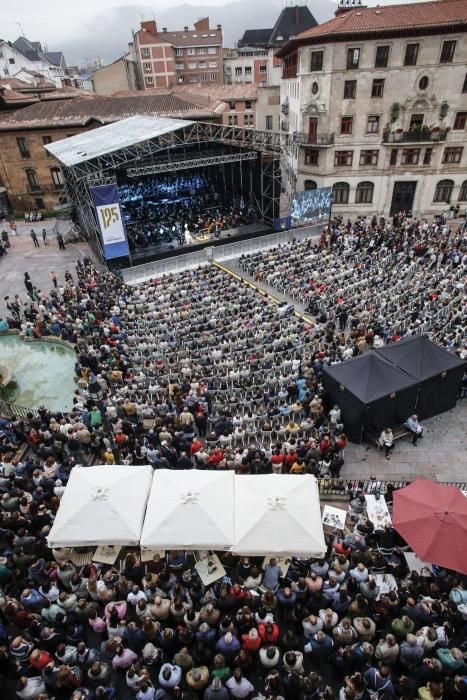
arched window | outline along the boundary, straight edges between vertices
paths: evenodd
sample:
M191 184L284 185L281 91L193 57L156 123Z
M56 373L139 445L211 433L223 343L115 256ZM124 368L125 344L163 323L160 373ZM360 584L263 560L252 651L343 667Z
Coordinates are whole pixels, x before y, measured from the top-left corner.
M368 181L364 181L357 185L355 201L357 203L364 204L372 203L373 197L374 187L373 183Z
M461 184L458 200L459 201L467 201L467 180Z
M29 190L33 192L41 190L40 184L37 177L36 171L32 168L28 168L25 172L26 172L26 176L28 181Z
M334 184L332 189L333 201L334 204L344 204L348 203L349 199L349 184L345 182L338 182Z
M50 170L53 183L56 186L62 186L64 183L63 175L61 169L58 167L52 167Z
M305 180L304 183L304 187L305 191L308 191L317 189L317 184L315 181L311 180Z
M454 180L446 179L438 182L436 186L434 197L434 202L441 202L450 203L454 184Z

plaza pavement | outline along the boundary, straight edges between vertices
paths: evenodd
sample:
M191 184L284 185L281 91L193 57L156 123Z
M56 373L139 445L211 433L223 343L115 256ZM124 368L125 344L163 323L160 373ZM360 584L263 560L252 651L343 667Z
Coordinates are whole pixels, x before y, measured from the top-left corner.
M8 224L0 224L0 231L4 229L9 233L10 246L7 250L7 255L0 260L0 317L6 313L4 298L8 294L12 299L16 293L24 300L26 296L26 289L24 285L24 272L28 272L34 285L39 289L48 293L53 286L50 276L50 271L55 271L59 284L64 281L64 274L67 269L73 274L74 262L86 256L94 257L86 242L72 243L67 243L65 251L60 251L56 238L52 231L56 219L43 222L23 223L18 222L18 236L12 236ZM41 247L36 249L30 235L31 227L35 230ZM48 231L47 246L43 245L41 233L44 227Z

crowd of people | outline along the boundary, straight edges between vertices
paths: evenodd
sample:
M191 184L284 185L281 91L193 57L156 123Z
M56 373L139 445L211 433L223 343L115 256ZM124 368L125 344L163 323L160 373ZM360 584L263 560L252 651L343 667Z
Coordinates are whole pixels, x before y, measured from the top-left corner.
M125 222L131 248L135 250L163 244L176 246L191 243L201 234L219 237L223 231L253 223L257 220L257 210L241 196L235 197L232 192L222 198L219 194L216 185L207 175L208 171L195 171L189 176L179 176L149 179L132 184L120 184L119 189Z
M180 199L185 199L193 196L201 192L209 192L213 187L205 172L201 171L191 171L189 175L186 174L180 175L150 178L133 182L123 183L119 185L119 193L121 202L124 204L137 201L148 200L154 203L174 202Z
M2 698L91 700L134 697L143 700L254 698L276 700L421 698L425 700L465 698L467 690L465 639L467 595L464 576L435 567L422 575L409 571L402 549L405 544L391 527L376 532L365 514L365 500L358 484L341 485L349 496L349 515L344 533L328 534L326 556L321 560L291 559L285 572L277 562L222 555L226 577L205 588L187 552L167 552L142 565L137 552L128 552L117 566L71 563L68 551L48 550L47 537L71 471L77 464L107 463L150 464L154 467L232 469L241 474L288 473L340 476L347 442L338 406L325 407L321 377L322 365L363 351L372 344L365 324L357 336L323 321L308 322L294 315L292 306L273 302L213 265L128 286L109 272L99 272L87 258L55 285L47 296L26 276L27 300L8 300L6 326L38 338L50 334L72 343L76 351L76 391L69 414L46 410L0 419L0 673ZM383 593L374 577L392 574L397 586ZM328 256L328 242L320 243L323 257Z
M218 196L215 194L210 197L202 195L176 204L165 204L155 205L151 203L143 203L134 208L126 226L130 246L132 250L144 249L156 245L167 244L175 246L193 242L201 236L220 237L224 231L257 222L257 212L254 207L246 205L244 201L235 199L229 202L220 202ZM131 208L127 205L127 211Z
M240 258L240 266L258 280L291 296L324 323L333 324L341 331L356 330L362 326L373 333L375 344L383 343L407 333L426 332L443 345L464 355L466 317L465 294L465 272L467 265L467 228L452 230L451 226L438 217L431 223L408 217L396 217L391 222L374 217L345 223L336 222L324 232L318 243L310 239L288 243L272 249Z

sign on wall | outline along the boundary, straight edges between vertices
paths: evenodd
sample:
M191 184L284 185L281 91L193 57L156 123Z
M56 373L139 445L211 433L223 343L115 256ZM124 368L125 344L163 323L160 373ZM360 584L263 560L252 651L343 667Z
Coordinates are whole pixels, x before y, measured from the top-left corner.
M94 203L103 245L104 254L107 260L125 256L129 256L129 247L123 222L117 185L105 185L91 188L91 192Z

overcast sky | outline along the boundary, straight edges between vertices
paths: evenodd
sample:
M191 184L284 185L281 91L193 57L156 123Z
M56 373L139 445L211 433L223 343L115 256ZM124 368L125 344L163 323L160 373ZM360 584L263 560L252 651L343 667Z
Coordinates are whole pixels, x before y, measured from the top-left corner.
M224 31L224 46L233 46L247 28L265 28L273 25L285 3L281 0L186 0L182 3L172 0L159 0L155 2L123 0L43 0L36 2L29 0L1 1L0 38L13 41L21 32L19 22L26 37L47 45L49 50L63 50L68 63L72 64L99 56L106 62L113 60L124 52L127 44L131 39L131 29L137 29L141 19L156 18L159 28L178 29L187 24L191 26L199 17L209 14L212 25L222 24ZM309 0L308 5L319 23L332 17L338 0ZM389 4L391 0L370 0L369 5ZM304 4L303 0L298 0L298 4Z

